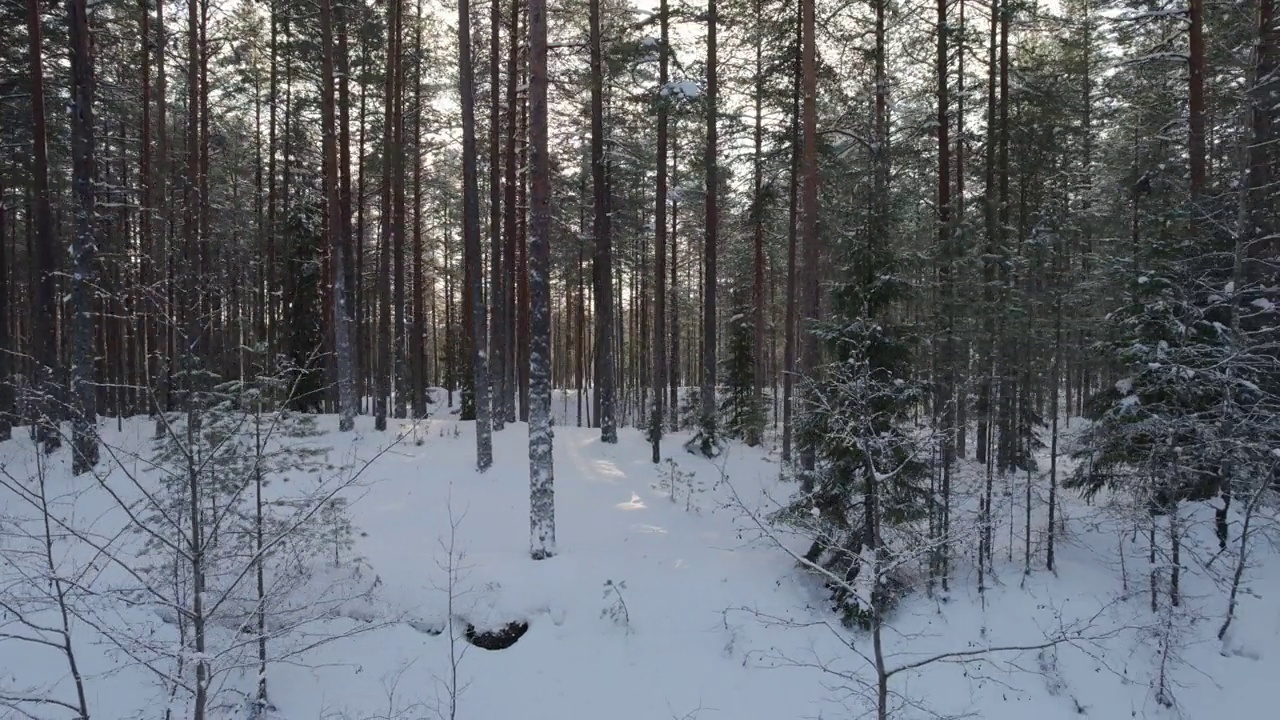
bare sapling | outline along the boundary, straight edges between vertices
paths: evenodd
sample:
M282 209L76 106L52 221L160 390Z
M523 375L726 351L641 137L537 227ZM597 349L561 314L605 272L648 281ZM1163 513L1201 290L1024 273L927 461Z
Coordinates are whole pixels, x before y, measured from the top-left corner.
M93 572L92 563L79 564L54 549L65 540L65 532L51 517L51 503L68 501L73 498L51 498L48 480L48 458L37 448L33 455L35 463L33 479L19 479L6 467L0 466L0 489L18 501L18 506L31 512L11 517L0 516L0 557L4 562L4 570L0 571L0 644L12 642L31 646L21 651L25 654L45 650L60 654L75 692L69 699L58 677L51 684L10 688L0 685L0 706L21 717L32 717L35 709L43 706L60 708L72 713L77 720L89 720L90 713L86 695L86 682L78 662L72 628L76 598L86 583L85 577Z

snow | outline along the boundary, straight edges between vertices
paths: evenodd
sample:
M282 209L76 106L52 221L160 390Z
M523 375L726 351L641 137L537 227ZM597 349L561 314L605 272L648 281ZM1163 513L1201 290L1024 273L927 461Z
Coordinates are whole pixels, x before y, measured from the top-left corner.
M875 678L858 654L871 648L867 634L840 629L822 586L759 532L730 501L730 489L762 514L796 489L780 481L776 455L734 444L713 462L682 451L688 433L672 433L663 440L664 456L694 478L677 494L667 484L673 468L649 463L650 445L636 428L621 428L617 446L599 442L599 431L573 426L558 390L553 395L556 556L538 562L530 559L528 435L519 422L494 435L494 467L476 474L474 424L452 420L440 402L426 421L390 421L390 433L376 433L368 416L357 417L355 433L337 434L335 417L320 418L331 463L374 459L351 503L359 553L376 576L375 592L305 633L349 635L267 669L274 719L435 717L450 670L448 612L484 631L518 620L529 622L529 632L505 651L468 648L457 667L461 684L457 718L483 720L607 717L613 720L652 720L675 717L754 719L861 716L862 698L837 689ZM946 602L916 591L894 611L885 638L893 667L936 653L1036 642L1059 626L1095 616L1088 646L1011 653L973 664L938 663L893 677L892 689L946 715L969 713L992 720L1141 717L1175 717L1155 702L1156 648L1146 628L1155 620L1143 595L1146 546L1129 542L1126 523L1066 492L1059 495L1068 540L1059 540L1057 576L1039 569L1022 577L1020 523L1011 566L997 547L994 586L981 602L970 565L959 563ZM1214 564L1212 574L1185 557L1214 554L1211 506L1185 506L1184 611L1198 620L1178 627L1182 663L1171 671L1182 717L1266 717L1280 663L1280 618L1273 606L1280 589L1280 563L1265 542L1257 543L1234 629L1222 644L1215 637L1226 602L1218 582L1232 562ZM94 718L162 718L169 700L152 674L130 663L90 626L76 622L73 631ZM49 462L48 486L60 513L105 539L116 536L126 519L91 479L69 477L65 448ZM65 665L55 650L0 641L0 692L31 688L71 698ZM99 616L153 632L154 643L175 642L173 627L156 610L101 593ZM249 717L235 691L253 693L256 665L213 686L215 720ZM34 477L36 453L25 429L15 428L13 440L0 444L0 464L15 477ZM105 442L135 454L149 448L150 420L102 423ZM0 554L18 542L3 530L29 518L30 510L0 486ZM55 551L66 563L87 562L86 548L64 537ZM999 499L997 539L1008 534L1011 492ZM962 463L956 486L982 481L979 466ZM80 580L105 591L120 575L105 571ZM1119 575L1122 553L1135 593L1126 597ZM16 581L7 565L0 564L0 597ZM71 717L55 708L40 707L39 717ZM803 553L804 539L788 538L787 545ZM1043 527L1043 503L1036 505L1036 522ZM124 482L117 469L103 483ZM926 717L905 709L894 718ZM456 577L450 602L448 566ZM610 610L620 597L626 614Z
M668 97L678 95L686 99L696 99L702 97L703 91L701 87L691 80L684 79L670 82L661 89L661 96Z

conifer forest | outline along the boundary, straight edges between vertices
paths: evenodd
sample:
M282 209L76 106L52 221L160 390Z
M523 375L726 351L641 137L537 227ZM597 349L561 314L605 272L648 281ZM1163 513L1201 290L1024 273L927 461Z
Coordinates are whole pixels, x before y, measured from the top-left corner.
M0 718L201 720L615 718L1148 718L1271 717L1265 689L1280 664L1280 46L1275 0L0 0ZM649 696L622 699L629 675Z

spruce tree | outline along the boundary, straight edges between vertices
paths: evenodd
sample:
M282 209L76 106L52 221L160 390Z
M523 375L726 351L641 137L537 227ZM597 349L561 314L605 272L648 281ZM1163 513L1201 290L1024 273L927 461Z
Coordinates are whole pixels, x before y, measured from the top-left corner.
M874 615L868 601L876 605L874 613L883 613L903 588L889 576L887 584L880 571L887 558L913 551L910 525L930 513L929 467L923 441L909 424L909 415L923 398L924 388L912 366L914 338L909 327L896 321L895 307L906 299L911 289L896 259L878 238L844 250L848 265L840 273L844 280L833 285L831 319L814 325L812 331L832 360L806 381L797 426L798 441L815 452L814 492L801 494L779 517L815 536L806 558L843 577L848 585L868 588L862 597L853 597L840 587L832 587L835 601L846 622L870 628Z
M294 409L306 412L320 412L324 389L322 346L322 315L320 305L321 270L320 259L324 228L322 206L314 196L304 196L290 209L286 230L287 243L291 250L289 273L290 282L285 305L287 314L288 354L284 360L286 372L295 388L289 399Z
M727 345L722 367L723 395L720 402L720 412L725 433L728 437L746 441L749 445L758 445L765 421L763 404L757 401L754 384L757 363L754 342L754 321L750 306L744 300L742 291L733 293L732 314L728 322L727 333Z

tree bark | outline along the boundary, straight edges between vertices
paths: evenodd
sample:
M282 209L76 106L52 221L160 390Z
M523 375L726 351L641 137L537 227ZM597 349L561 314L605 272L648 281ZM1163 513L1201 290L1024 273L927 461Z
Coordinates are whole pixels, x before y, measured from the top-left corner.
M1191 227L1194 234L1198 218L1204 214L1203 199L1206 181L1205 114L1204 79L1206 68L1206 55L1203 30L1204 0L1189 0L1189 65L1188 148L1190 171Z
M1277 277L1274 260L1280 247L1280 238L1277 234L1277 214L1275 210L1275 179L1280 171L1277 167L1276 130L1280 120L1280 25L1274 0L1260 0L1259 5L1252 73L1252 87L1248 88L1248 120L1249 140L1247 156L1248 166L1242 198L1244 226L1240 229L1243 254L1243 274L1248 287L1260 289L1274 284Z
M459 70L463 131L463 216L465 283L470 292L471 357L477 445L477 469L482 473L492 465L492 447L487 369L487 314L481 301L483 280L479 218L479 193L477 171L477 147L474 110L474 77L471 48L469 0L459 0ZM549 351L544 359L549 360Z
M511 0L511 8L506 86L506 136L503 173L504 179L504 201L503 232L505 236L505 273L503 315L506 332L504 337L507 362L504 368L502 407L506 422L516 422L517 366L522 353L516 352L516 343L525 341L524 337L515 331L517 291L516 263L517 249L517 140L518 122L517 107L518 103L517 86L519 71L518 64L520 40L520 0Z
M387 5L387 44L384 85L384 113L381 203L380 212L381 236L378 261L378 288L379 306L376 359L374 401L375 429L382 431L387 429L388 402L391 391L392 358L391 295L391 254L396 230L394 226L395 215L394 204L395 164L394 159L397 121L395 100L397 93L396 81L398 77L401 0L391 0Z
M764 41L763 32L764 17L762 0L754 0L754 11L756 18L754 45L755 55L755 68L753 154L753 193L756 206L752 220L753 230L753 280L752 313L753 331L752 354L753 386L752 401L754 406L751 414L752 420L745 438L748 445L758 445L762 441L763 421L763 392L766 369L763 355L764 351L765 258L764 247L765 201L763 194L763 106L765 87L765 74L763 60Z
M501 0L491 0L490 8L489 107L489 156L488 160L489 196L490 280L490 296L488 304L491 332L489 377L492 383L492 424L495 431L504 429L506 418L505 406L506 357L505 290L504 285L502 228L500 134L500 56Z
M706 106L707 120L704 163L706 172L705 189L705 230L703 296L703 373L700 393L704 452L718 442L716 390L717 356L717 313L716 304L719 207L718 200L719 181L718 174L718 36L718 11L717 0L708 0L707 71Z
M426 304L424 287L423 228L423 161L422 136L423 82L424 70L423 61L416 62L414 89L414 108L413 136L414 158L413 179L414 191L413 204L414 212L411 251L412 295L408 345L411 368L411 416L418 419L426 418L428 398L426 394L426 368L428 356L424 341L427 324L424 318ZM423 56L423 1L418 0L415 19L415 51L419 58Z
M392 304L394 316L391 344L392 355L391 364L393 400L392 409L394 418L403 419L407 414L407 374L405 344L406 274L404 244L406 220L406 147L404 110L407 84L404 45L404 0L395 0L398 4L396 42L397 46L395 108L395 139L391 156L393 163L393 240L392 244L393 278Z
M804 304L801 310L801 353L800 373L811 378L820 364L820 349L818 339L807 325L818 318L817 292L811 289L819 283L821 250L817 227L819 176L817 156L816 109L817 64L816 57L815 0L801 0L802 24L801 121L802 141L801 164L800 242L804 255L801 285L807 289L803 294ZM815 465L815 450L810 442L801 446L802 485L806 492L812 490L814 481L812 475Z
M530 76L531 206L530 287L531 316L530 339L530 379L529 446L531 489L531 557L536 560L548 558L556 553L552 452L550 365L550 189L547 114L547 24L545 0L529 0Z
M669 13L668 0L660 0L659 9L660 32L659 63L659 94L657 98L657 143L655 209L654 227L655 231L654 271L655 285L653 333L651 341L651 360L652 402L649 426L652 462L656 464L661 461L661 441L663 426L663 402L666 389L666 267L668 170L667 166L668 136L668 105L666 93L669 76Z
M9 328L10 297L13 292L10 276L8 257L9 249L5 239L6 229L8 225L6 207L0 202L0 441L11 439L14 417L13 354L12 339ZM2 178L0 178L0 197L4 196L5 191Z
M358 410L359 398L357 386L358 358L356 295L359 273L356 259L358 255L356 245L360 240L352 233L352 174L350 118L350 101L349 14L345 4L334 4L330 1L337 27L338 41L336 57L337 91L338 173L340 177L339 194L340 209L339 220L343 275L341 287L346 316L335 318L336 325L347 324L346 334L347 351L341 348L340 328L335 326L335 354L346 352L348 358L335 357L338 411L340 418L340 431L343 426L342 416L348 413L351 417L350 425L354 428L354 417ZM349 398L343 400L343 363L349 364ZM358 162L363 166L363 153L358 150Z
M590 0L589 7L591 110L591 159L593 191L595 254L593 260L593 270L595 298L595 353L594 386L596 390L597 420L601 429L602 442L617 443L615 392L616 360L614 350L614 321L611 222L609 214L603 115L603 60L601 32L600 0Z
M86 0L67 0L71 58L72 92L71 97L73 182L76 199L76 229L70 251L73 267L70 292L74 317L72 321L73 344L70 374L70 401L72 412L72 475L82 474L97 464L99 453L96 428L94 373L94 332L93 293L97 244L95 209L94 135L92 105L93 99L93 66L90 50L91 43Z
M806 34L804 20L809 12L801 8L797 16L793 79L792 84L791 148L790 159L787 270L785 297L782 427L782 460L789 463L793 457L793 391L796 368L797 342L797 302L796 291L797 269L797 248L799 237L801 150L804 141L800 139L803 50Z
M355 406L353 350L350 333L351 319L348 306L346 259L345 225L339 185L335 108L334 44L331 0L320 0L320 26L322 49L322 69L323 181L326 207L326 230L330 251L330 271L332 314L334 321L334 345L339 401L339 429L346 433L354 429Z
M59 251L54 234L48 171L47 136L40 7L38 0L28 0L29 61L32 87L31 99L33 140L32 191L34 198L35 261L37 284L37 307L33 313L33 353L38 375L33 380L38 405L33 430L45 453L51 453L62 445L58 424L62 414L59 410L57 339L57 310L58 304L56 278Z
M954 254L952 249L951 198L948 73L948 0L937 0L937 57L936 61L938 169L937 186L937 241L939 293L941 300L938 304L942 347L938 364L940 377L936 414L941 421L942 441L942 508L936 524L941 540L937 553L936 572L942 577L943 589L947 589L947 568L949 556L949 524L951 467L953 463L955 440L956 366L957 358L954 337L954 318L955 308L952 269Z

